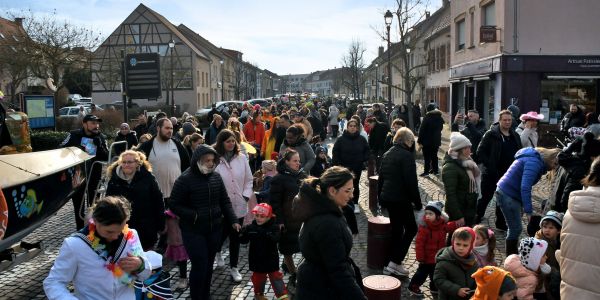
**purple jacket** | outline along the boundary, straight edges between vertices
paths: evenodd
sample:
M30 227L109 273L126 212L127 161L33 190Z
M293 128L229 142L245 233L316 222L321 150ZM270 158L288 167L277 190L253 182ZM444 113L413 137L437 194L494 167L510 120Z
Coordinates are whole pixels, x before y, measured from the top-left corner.
M532 200L531 202L532 187L538 182L542 175L546 173L546 169L545 164L541 156L534 148L529 147L519 150L515 155L515 160L499 181L497 186L504 194L514 199L520 200L526 214L532 214Z

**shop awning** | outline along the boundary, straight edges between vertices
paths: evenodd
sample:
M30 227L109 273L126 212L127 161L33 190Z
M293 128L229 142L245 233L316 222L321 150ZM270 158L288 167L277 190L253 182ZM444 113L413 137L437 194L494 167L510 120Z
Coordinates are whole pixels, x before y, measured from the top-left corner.
M546 78L549 79L600 79L600 75L556 75L547 75Z

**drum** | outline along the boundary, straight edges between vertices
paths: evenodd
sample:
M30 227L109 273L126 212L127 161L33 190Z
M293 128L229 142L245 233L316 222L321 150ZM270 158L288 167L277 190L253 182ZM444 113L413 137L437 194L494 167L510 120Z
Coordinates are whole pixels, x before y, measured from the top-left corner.
M364 291L367 299L372 300L396 300L401 299L401 283L398 279L391 276L381 275L373 275L367 277L363 279Z
M368 218L367 265L368 267L374 269L381 269L389 263L391 254L392 230L389 218L382 216L375 217Z

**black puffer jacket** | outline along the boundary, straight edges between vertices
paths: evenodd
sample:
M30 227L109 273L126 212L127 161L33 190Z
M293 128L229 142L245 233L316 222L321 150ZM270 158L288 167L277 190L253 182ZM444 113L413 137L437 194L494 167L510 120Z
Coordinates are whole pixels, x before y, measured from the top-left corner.
M284 229L279 244L279 249L282 254L291 254L299 252L298 243L298 233L302 224L293 213L292 208L293 199L298 193L301 182L306 176L304 172L294 173L285 165L285 160L281 159L277 165L278 174L274 176L271 182L270 192L270 200L273 211L276 216L276 224L284 224Z
M482 172L483 175L491 176L491 178L499 178L504 174L499 174L498 165L497 165L501 155L503 136L500 131L499 124L496 123L484 134L478 147L476 152L478 161L475 162L484 164ZM517 150L522 148L522 144L519 135L512 129L510 129L509 133L515 141L517 145Z
M433 147L439 147L441 144L441 133L443 129L444 121L442 117L442 112L437 109L434 109L428 112L427 112L422 122L419 130L418 139L418 143L424 146Z
M109 174L109 180L106 192L106 196L124 196L131 204L131 216L128 223L130 227L137 230L139 235L142 240L146 237L152 236L156 237L164 228L165 221L164 214L165 209L162 194L154 175L143 166L135 174L130 183L123 179L117 175L117 166L113 165Z
M402 204L405 209L413 209L412 203L415 209L420 210L422 206L420 195L418 188L418 182L416 170L416 165L413 153L404 145L394 144L394 146L383 155L378 183L379 187L379 200L384 207L388 203L397 203Z
M369 134L368 143L371 150L374 153L372 154L381 155L385 152L383 150L385 139L387 134L390 130L390 127L385 123L377 121L371 130Z
M280 229L274 222L273 218L263 225L258 225L255 220L249 225L243 227L240 236L240 242L243 244L250 243L249 250L249 269L254 272L267 273L275 272L279 270L279 255L277 247L277 243L280 238Z
M183 172L175 182L171 194L170 208L176 215L180 217L180 227L182 231L194 232L204 234L217 230L221 230L222 217L224 216L230 226L237 222L237 218L234 213L233 209L221 176L215 172L208 174L202 174L197 165L198 160L205 154L214 154L216 163L219 157L216 151L211 147L206 145L199 145L193 154L190 167Z
M471 123L472 122L465 121L465 127L460 133L467 137L472 144L471 148L473 160L478 161L476 156L476 152L479 144L483 136L487 130L485 123L481 118L476 125ZM459 130L459 124L455 122L451 125L451 130L458 132Z
M297 286L295 299L302 300L307 299L311 300L322 299L366 299L356 280L355 273L351 263L350 254L353 242L351 233L343 216L342 210L331 200L318 192L308 183L303 183L299 196L294 201L294 214L304 223L299 235L300 249L305 259L298 269Z
M550 196L555 198L552 209L563 213L567 211L569 197L572 191L581 190L583 187L580 181L586 176L591 165L591 160L575 155L568 151L564 151L558 154L558 164L563 170L562 172L558 172L557 178L554 186L556 187L555 194Z
M332 164L345 167L356 173L362 171L365 162L368 161L370 152L369 146L366 140L357 132L351 135L347 130L343 132L342 136L337 139L332 150L333 157L332 158Z

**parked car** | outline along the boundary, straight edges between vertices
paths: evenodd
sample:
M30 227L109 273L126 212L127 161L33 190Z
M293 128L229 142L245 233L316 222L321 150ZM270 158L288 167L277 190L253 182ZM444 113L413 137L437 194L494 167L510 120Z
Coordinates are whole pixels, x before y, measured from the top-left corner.
M92 98L90 97L82 97L77 100L75 100L76 105L82 105L87 106L91 105L92 101Z
M123 101L114 101L114 102L106 104L99 105L100 107L101 108L105 110L111 108L109 107L113 107L117 110L122 110L123 108ZM137 103L133 102L132 101L131 108L139 108L139 106Z
M195 115L201 124L205 125L208 124L208 115L209 113L212 109L212 105L208 107L201 109L198 110ZM221 112L225 107L230 105L231 104L237 104L239 108L240 107L242 106L244 102L242 101L233 100L229 101L222 101L216 102L216 107L217 111Z
M74 118L78 117L80 106L68 106L60 109L59 109L58 113L60 118ZM84 107L86 114L90 114L90 110L89 107Z
M263 98L260 98L256 99L251 99L247 101L247 102L253 106L257 104L259 104L262 108L270 106L270 105L272 102L272 100L270 99Z

